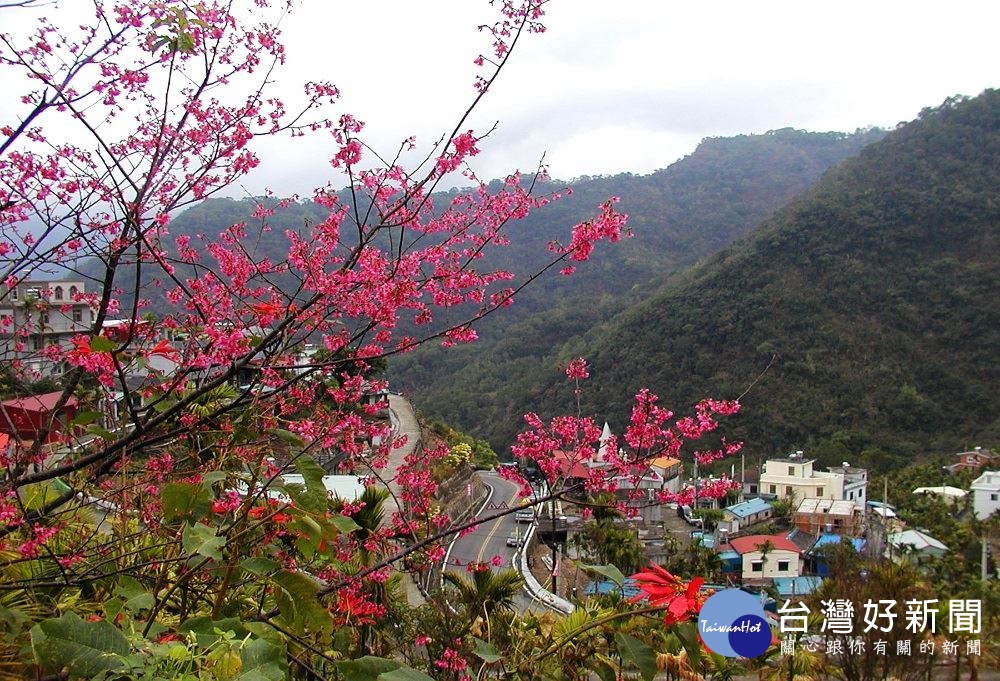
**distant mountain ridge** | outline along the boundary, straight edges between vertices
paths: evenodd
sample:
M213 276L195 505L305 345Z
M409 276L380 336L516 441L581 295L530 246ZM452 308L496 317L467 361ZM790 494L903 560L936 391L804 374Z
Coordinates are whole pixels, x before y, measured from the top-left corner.
M496 447L503 447L520 427L524 406L536 411L560 407L563 403L551 394L542 395L538 377L553 372L557 362L586 351L581 339L602 321L646 296L664 276L697 262L744 235L796 195L810 187L829 168L885 135L885 131L871 130L854 133L812 133L784 128L767 134L707 139L690 155L653 175L586 178L574 183L574 193L513 226L512 248L501 254L504 266L527 268L540 266L547 241L561 227L586 219L596 205L611 195L621 196L620 210L627 213L635 238L597 251L592 261L582 265L574 276L543 279L519 297L516 305L480 326L480 343L444 351L430 346L391 362L390 373L396 385L411 393L422 409L490 438Z
M579 354L589 357L592 369L583 411L623 424L633 393L643 385L662 395L664 403L682 410L701 396L736 397L774 360L745 398L745 411L731 423L730 434L746 440L748 454L760 457L797 448L816 448L831 455L865 453L865 463L884 468L912 459L1000 440L1000 201L1000 92L990 90L973 99L954 98L896 130L827 173L822 180L748 236L687 271L667 279L655 294L553 353L557 357ZM556 411L567 406L563 377L551 366L528 377L512 376L519 392L504 392L505 404L480 404L457 422L468 430L468 420L488 425L475 434L507 442L515 429L506 422L512 413L530 409Z

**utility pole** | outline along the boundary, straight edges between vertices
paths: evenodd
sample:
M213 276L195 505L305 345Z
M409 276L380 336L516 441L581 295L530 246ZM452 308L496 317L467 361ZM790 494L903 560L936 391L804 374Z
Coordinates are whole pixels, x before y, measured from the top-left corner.
M981 554L981 580L985 581L987 579L988 557L988 545L987 540L988 536L986 532L984 532L981 541L982 545Z
M556 539L556 520L555 497L553 496L550 500L551 533L552 563L552 579L553 593L558 596L557 580L558 574L558 555Z

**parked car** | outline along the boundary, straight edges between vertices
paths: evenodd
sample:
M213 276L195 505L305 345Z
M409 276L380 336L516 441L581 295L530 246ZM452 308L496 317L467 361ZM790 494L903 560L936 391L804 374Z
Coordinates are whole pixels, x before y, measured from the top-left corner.
M515 520L517 523L521 523L525 522L529 523L534 522L535 518L534 510L529 508L530 509L525 509L516 511L514 515Z
M703 527L704 523L702 518L694 515L694 513L691 507L686 505L678 507L678 515L684 519L688 524L697 527Z

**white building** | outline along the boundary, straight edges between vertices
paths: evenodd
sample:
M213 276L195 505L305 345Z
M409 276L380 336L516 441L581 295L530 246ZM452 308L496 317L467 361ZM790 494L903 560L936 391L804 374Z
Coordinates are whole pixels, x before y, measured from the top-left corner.
M848 462L843 462L842 466L838 467L832 467L828 469L831 473L844 475L844 480L843 491L841 499L847 501L851 501L859 511L864 511L867 499L867 490L868 478L866 469L851 466Z
M850 501L860 510L864 509L867 498L868 477L866 469L853 467L846 462L840 467L831 468L827 471L817 471L814 467L814 460L804 459L800 451L786 457L767 460L760 476L759 491L762 496L787 500L795 506L804 499L825 499Z
M977 519L985 519L1000 509L1000 471L986 471L971 483L970 487L973 497L972 510Z
M55 365L43 351L50 345L68 346L71 337L89 330L94 320L93 313L87 298L84 280L34 281L25 280L12 287L0 284L0 318L7 320L0 324L0 361L8 362L19 361L29 370L43 376L62 373L66 367Z
M741 556L741 575L744 580L764 580L779 577L796 577L801 574L802 562L799 548L783 534L776 535L753 535L730 539L729 547Z
M765 462L764 471L760 477L760 491L762 495L772 496L790 501L794 504L806 498L831 499L843 499L844 475L813 470L814 460L803 459L800 452L785 458L770 459Z

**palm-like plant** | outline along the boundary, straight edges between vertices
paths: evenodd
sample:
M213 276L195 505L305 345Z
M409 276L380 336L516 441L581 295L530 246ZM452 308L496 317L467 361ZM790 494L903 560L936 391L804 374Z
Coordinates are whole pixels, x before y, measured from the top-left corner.
M459 573L448 571L444 573L443 578L456 592L457 602L464 606L473 617L481 616L488 622L493 612L513 610L514 598L524 582L521 577L515 570L505 569L500 571L480 570L471 573L471 579Z

